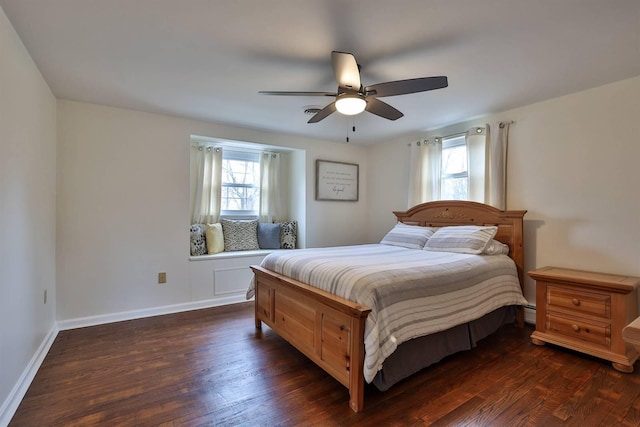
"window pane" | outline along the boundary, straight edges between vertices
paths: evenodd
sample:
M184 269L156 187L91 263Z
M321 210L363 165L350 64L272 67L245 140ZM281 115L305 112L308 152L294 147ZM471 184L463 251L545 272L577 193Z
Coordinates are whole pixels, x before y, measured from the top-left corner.
M461 178L443 178L441 182L441 198L444 200L467 200L468 196L467 187L468 189L468 179L465 177Z
M258 211L259 192L259 188L255 187L233 186L223 185L221 199L221 210Z
M448 175L462 173L467 171L467 151L465 145L461 145L448 148L442 148L442 175Z
M236 184L248 184L258 186L259 184L259 162L228 159L223 159L222 178L223 183Z

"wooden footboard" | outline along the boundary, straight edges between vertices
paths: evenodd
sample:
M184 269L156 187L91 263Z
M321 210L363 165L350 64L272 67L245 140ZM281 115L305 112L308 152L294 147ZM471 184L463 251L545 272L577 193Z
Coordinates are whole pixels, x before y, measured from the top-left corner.
M363 374L365 321L371 309L367 307L323 291L259 266L251 266L255 276L255 316L256 328L261 328L261 322L265 323L276 332L342 384L348 388L350 396L350 406L356 412L362 410L364 401L364 378Z

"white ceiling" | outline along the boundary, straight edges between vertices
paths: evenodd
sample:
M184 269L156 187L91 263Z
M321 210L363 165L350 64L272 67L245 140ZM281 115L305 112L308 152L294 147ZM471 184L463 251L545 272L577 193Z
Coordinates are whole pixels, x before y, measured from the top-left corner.
M329 52L336 50L353 53L361 66L363 85L416 77L446 75L449 79L449 88L382 99L406 114L395 123L367 113L355 116L356 133L349 136L352 143L369 144L400 137L417 137L424 130L514 108L627 78L640 75L640 0L185 0L0 0L4 10L56 97L193 118L342 142L353 121L337 113L316 124L306 124L305 106L324 106L332 100L326 97L281 97L258 95L259 90L336 91Z

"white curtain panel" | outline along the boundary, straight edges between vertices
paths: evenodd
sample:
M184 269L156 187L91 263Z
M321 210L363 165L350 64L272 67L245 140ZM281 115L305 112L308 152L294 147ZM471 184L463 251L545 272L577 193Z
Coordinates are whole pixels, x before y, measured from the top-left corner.
M410 150L410 172L408 202L408 206L411 207L428 201L439 200L441 195L440 186L442 147L441 138L435 138L432 140L427 140L411 143Z
M486 203L486 193L485 195L487 162L486 155L486 131L481 134L468 132L465 138L467 149L468 171L468 200L474 201L482 203Z
M488 156L488 171L486 185L485 189L486 193L485 197L486 203L503 210L506 209L506 184L507 162L507 154L510 122L502 122L494 126L495 130L491 131L489 124L486 125L488 146L487 150Z
M281 209L279 173L280 169L280 159L281 157L279 153L263 153L261 157L260 168L261 168L260 177L260 195L259 218L260 222L272 223L279 219Z
M425 150L422 141L410 143L410 157L409 174L408 197L408 208L424 202L424 187L423 174L424 164L426 161Z
M195 192L192 196L193 203L191 213L191 220L192 224L201 223L217 223L219 218L221 205L222 149L218 147L193 146L192 149L196 149L195 158L196 178Z

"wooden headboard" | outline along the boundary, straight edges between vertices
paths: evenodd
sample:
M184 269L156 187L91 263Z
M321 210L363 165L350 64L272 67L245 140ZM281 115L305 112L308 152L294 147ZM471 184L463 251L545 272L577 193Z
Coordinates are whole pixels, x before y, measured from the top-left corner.
M515 262L517 269L521 287L524 287L524 261L523 238L523 220L526 210L517 210L503 211L491 206L475 202L465 201L449 201L429 202L417 205L404 212L398 211L393 211L399 222L411 225L438 227L461 225L496 225L498 229L495 239L509 246L509 255Z

